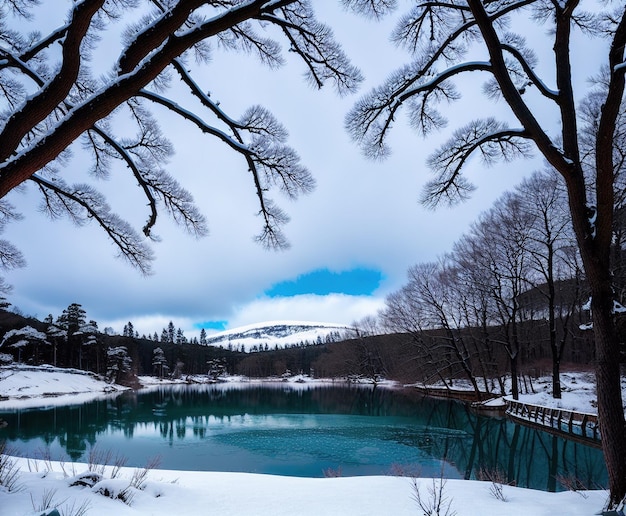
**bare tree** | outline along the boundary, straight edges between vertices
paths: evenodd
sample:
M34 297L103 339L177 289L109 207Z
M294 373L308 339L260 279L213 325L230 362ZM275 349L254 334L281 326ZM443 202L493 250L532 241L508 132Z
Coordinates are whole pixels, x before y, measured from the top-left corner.
M565 329L579 300L577 296L568 296L575 291L571 289L562 289L558 293L557 284L570 285L577 272L571 269L569 251L575 244L575 239L567 211L567 198L555 175L551 173L535 173L516 188L515 194L525 211L533 214L529 237L525 250L528 254L530 271L526 279L530 289L542 296L546 303L552 366L553 398L561 398L560 365L568 332L563 331L561 339L557 339L557 316L563 323Z
M529 265L528 257L525 249L530 238L530 229L533 223L533 216L522 209L521 203L514 195L507 193L497 200L493 207L482 215L472 227L469 236L477 241L481 252L476 257L479 265L485 272L483 279L487 282L482 288L487 290L493 302L494 312L492 316L504 330L504 339L502 343L509 358L513 397L518 400L519 392L518 380L521 345L519 326L522 315L519 304L519 296L526 290Z
M317 88L330 81L341 95L354 89L362 79L359 71L351 65L328 27L317 20L310 0L149 0L145 2L112 0L88 0L62 3L68 11L67 21L47 34L26 34L21 21L42 18L50 7L33 0L0 0L0 228L18 216L14 207L3 198L14 189L28 181L41 193L43 210L53 218L67 216L79 225L93 220L115 244L121 256L144 273L150 273L153 254L145 238L155 238L153 231L162 210L193 235L202 236L207 232L206 222L189 192L164 168L173 149L157 119L159 111L168 111L182 118L197 130L220 141L241 157L243 168L249 171L258 199L262 228L257 240L272 249L288 246L281 228L289 218L269 197L275 189L292 198L311 191L315 182L295 151L286 144L287 132L271 113L261 106L253 106L239 116L233 116L207 93L211 88L194 80L194 72L208 63L215 49L253 54L272 69L285 63L278 41L280 37L304 65L308 81ZM109 208L106 198L94 187L93 180L107 178L116 162L123 165L138 187L137 206L148 206L142 234ZM81 146L93 159L82 183L70 185L64 178L67 169L81 167L71 160L71 148ZM106 71L99 76L90 67L89 58L107 41L106 35L124 30L118 52L106 47L110 62L97 64ZM7 242L0 241L0 265L6 268L24 264L21 254ZM377 7L385 1L343 0L349 8L376 13ZM130 119L135 129L123 137L114 130L120 122L126 125Z
M386 307L380 314L387 328L411 334L419 358L426 368L442 379L446 376L451 379L460 373L468 379L478 398L480 393L473 368L473 355L461 330L463 325L463 299L458 296L457 279L457 271L452 267L449 259L445 257L438 262L419 264L409 268L409 280L407 285L386 299Z
M623 150L614 139L621 129L625 82L626 10L622 2L614 2L612 10L600 4L596 12L583 11L581 0L463 0L446 2L417 1L394 32L394 39L413 53L413 63L393 75L385 84L363 98L347 117L347 127L369 156L380 157L388 153L387 136L399 111L406 106L412 125L423 134L445 127L446 121L437 104L443 101L456 101L461 97L455 83L470 74L486 74L488 80L483 90L490 99L502 98L510 109L514 124L478 113L478 118L453 133L451 138L430 156L428 164L437 176L428 185L422 200L430 205L461 200L471 192L472 186L462 173L472 155L480 155L487 164L529 155L534 147L560 175L567 189L570 214L586 276L591 290L596 353L596 371L599 417L610 488L610 505L616 505L626 494L626 428L620 384L620 345L616 335L611 268L611 247L616 186L623 164ZM572 45L572 34L576 31L605 43L606 53L597 57L601 68L593 82L581 86L587 90L578 91L572 75L572 61L587 62L584 57L577 57ZM552 81L541 77L535 67L537 58L531 44L539 51L553 48ZM540 121L546 113L557 117L561 124L554 130ZM546 27L551 43L538 36L538 27ZM587 99L580 109L576 100L582 98Z
M485 386L497 379L500 393L505 393L505 385L503 377L504 370L500 366L496 349L498 345L492 329L499 322L497 317L496 302L492 294L490 276L490 269L484 267L482 262L484 257L481 240L469 234L460 238L454 245L451 255L458 271L461 294L464 301L465 321L467 329L475 328L478 333L474 339L478 351L477 356L481 368Z

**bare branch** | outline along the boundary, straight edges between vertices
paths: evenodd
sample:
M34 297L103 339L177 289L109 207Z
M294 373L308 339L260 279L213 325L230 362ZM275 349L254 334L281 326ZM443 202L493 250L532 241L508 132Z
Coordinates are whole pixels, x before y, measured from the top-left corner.
M342 0L342 2L346 8L351 9L358 13L379 18L395 9L397 4L397 0Z
M530 152L530 147L527 133L523 130L508 129L501 123L492 118L477 120L455 131L450 139L429 157L427 162L429 167L439 177L427 183L421 200L426 206L435 207L443 201L447 204L453 204L466 198L473 188L462 175L462 170L468 160L475 152L479 153L485 165L491 165L500 158L509 161L518 157L527 157Z
M307 78L312 85L321 88L327 80L332 80L338 93L342 95L354 91L363 80L360 71L350 63L346 55L335 40L331 28L317 21L309 1L302 1L295 4L282 7L280 11L285 18L281 18L276 15L263 15L262 19L270 21L281 27L291 45L290 50L300 56L308 68Z
M116 214L110 212L110 209L103 196L88 185L76 185L70 188L60 181L51 182L33 174L32 179L39 187L44 196L43 211L53 218L69 213L76 225L83 225L91 219L95 220L119 249L119 256L125 259L144 274L147 275L151 273L151 263L153 259L153 252L141 240L139 236L128 223L119 218Z

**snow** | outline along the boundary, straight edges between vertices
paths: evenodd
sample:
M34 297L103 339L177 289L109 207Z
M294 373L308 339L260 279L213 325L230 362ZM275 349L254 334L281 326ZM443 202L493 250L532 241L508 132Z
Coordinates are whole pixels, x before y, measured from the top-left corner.
M142 490L131 487L133 469L123 468L116 479L104 478L91 487L69 486L75 478L71 469L87 471L87 465L67 465L19 460L17 464L21 467L20 490L12 493L0 492L1 513L6 516L30 514L34 505L38 510L46 493L54 493L52 507L57 502L61 513L65 507L77 507L88 503L88 516L104 516L194 514L244 515L271 516L343 515L378 516L389 514L396 516L420 514L412 478L383 476L315 479L239 473L192 472L149 470ZM559 514L587 516L599 512L606 500L606 493L601 491L549 493L504 486L502 492L506 502L496 498L491 492L491 482L444 480L444 494L457 516L495 514L544 516ZM429 479L416 479L422 499L429 501L433 481ZM115 497L125 492L130 499L130 505Z
M552 394L552 379L548 376L535 379L526 383L520 382L520 392L518 401L528 404L567 410L583 413L597 415L597 400L594 373L587 371L579 372L563 372L560 376L562 395L561 399L553 399ZM471 383L463 380L455 380L452 389L472 391ZM626 378L622 376L622 396L626 403ZM446 389L442 384L438 383L428 387L431 389L435 388ZM492 406L497 406L502 398L497 398L492 401ZM510 378L505 383L505 387L510 393ZM504 399L513 399L508 395L504 395Z
M347 326L326 323L291 321L273 321L244 326L213 334L207 337L207 344L214 346L239 346L244 345L248 351L256 345L263 346L267 345L272 349L275 345L280 348L304 342L312 344L325 339L333 333L338 332L343 336L355 336L354 329Z
M111 466L105 467L8 457L11 466L20 472L12 489L0 486L0 512L3 516L40 514L45 507L58 507L61 514L81 514L80 509L85 508L88 516L117 514L116 516L188 514L253 515L379 515L390 514L397 516L425 513L416 500L416 487L423 504L432 504L439 492L440 479L385 476L322 478L303 478L241 473L173 471L153 469L122 468L115 473ZM494 514L548 516L567 514L572 516L596 514L606 505L607 493L603 490L551 493L478 481L444 480L443 496L450 505L449 515L468 516ZM79 402L86 396L101 396L113 387L94 376L77 370L62 370L47 366L38 368L14 365L0 368L0 394L7 399L0 402L0 408L32 406L36 404ZM564 396L559 402L563 407L594 411L593 375L583 373L567 373L563 375ZM523 395L524 401L531 403L552 403L547 381L534 381L537 394ZM49 397L52 392L61 396Z
M82 403L106 394L126 389L118 385L111 385L95 375L84 371L69 369L62 369L51 366L42 366L36 367L24 365L15 364L0 367L0 409L25 408Z

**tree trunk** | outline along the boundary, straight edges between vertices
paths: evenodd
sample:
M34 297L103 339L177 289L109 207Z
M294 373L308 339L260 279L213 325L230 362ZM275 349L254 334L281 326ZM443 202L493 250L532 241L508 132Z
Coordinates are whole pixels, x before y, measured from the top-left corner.
M616 506L626 495L626 423L622 401L620 369L620 348L617 336L613 311L614 301L610 256L612 229L613 190L605 185L601 188L602 183L598 183L598 192L603 192L603 198L598 196L598 210L595 228L591 228L584 198L584 187L579 180L568 183L569 202L573 225L591 294L591 305L595 347L595 362L599 425L602 439L602 446L608 475L610 495L609 506ZM599 208L605 205L612 208L603 213Z
M557 399L561 399L562 395L560 379L560 360L554 356L554 348L553 351L552 377L553 393L553 398Z
M518 352L514 352L510 354L510 371L511 377L512 395L514 400L519 400L518 370L518 362L517 364Z
M626 425L621 393L620 362L619 348L616 337L612 311L613 298L610 294L603 299L598 298L596 293L592 301L596 354L596 375L598 406L598 414L604 455L607 468L610 492L610 503L615 505L626 496Z

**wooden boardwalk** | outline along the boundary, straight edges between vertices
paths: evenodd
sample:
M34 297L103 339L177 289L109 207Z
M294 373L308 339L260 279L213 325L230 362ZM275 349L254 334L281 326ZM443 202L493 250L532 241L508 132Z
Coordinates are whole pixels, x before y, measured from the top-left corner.
M507 408L505 414L516 423L523 424L580 443L597 448L601 448L601 435L597 415L584 413L563 409L542 406L506 399ZM479 409L481 401L490 399L494 396L488 393L465 390L458 390L450 388L435 388L424 386L416 386L417 390L430 397L447 398L469 403Z
M576 412L568 410L534 405L512 400L506 400L508 407L506 413L510 418L519 423L541 428L543 430L586 445L601 448L601 436L596 415Z

